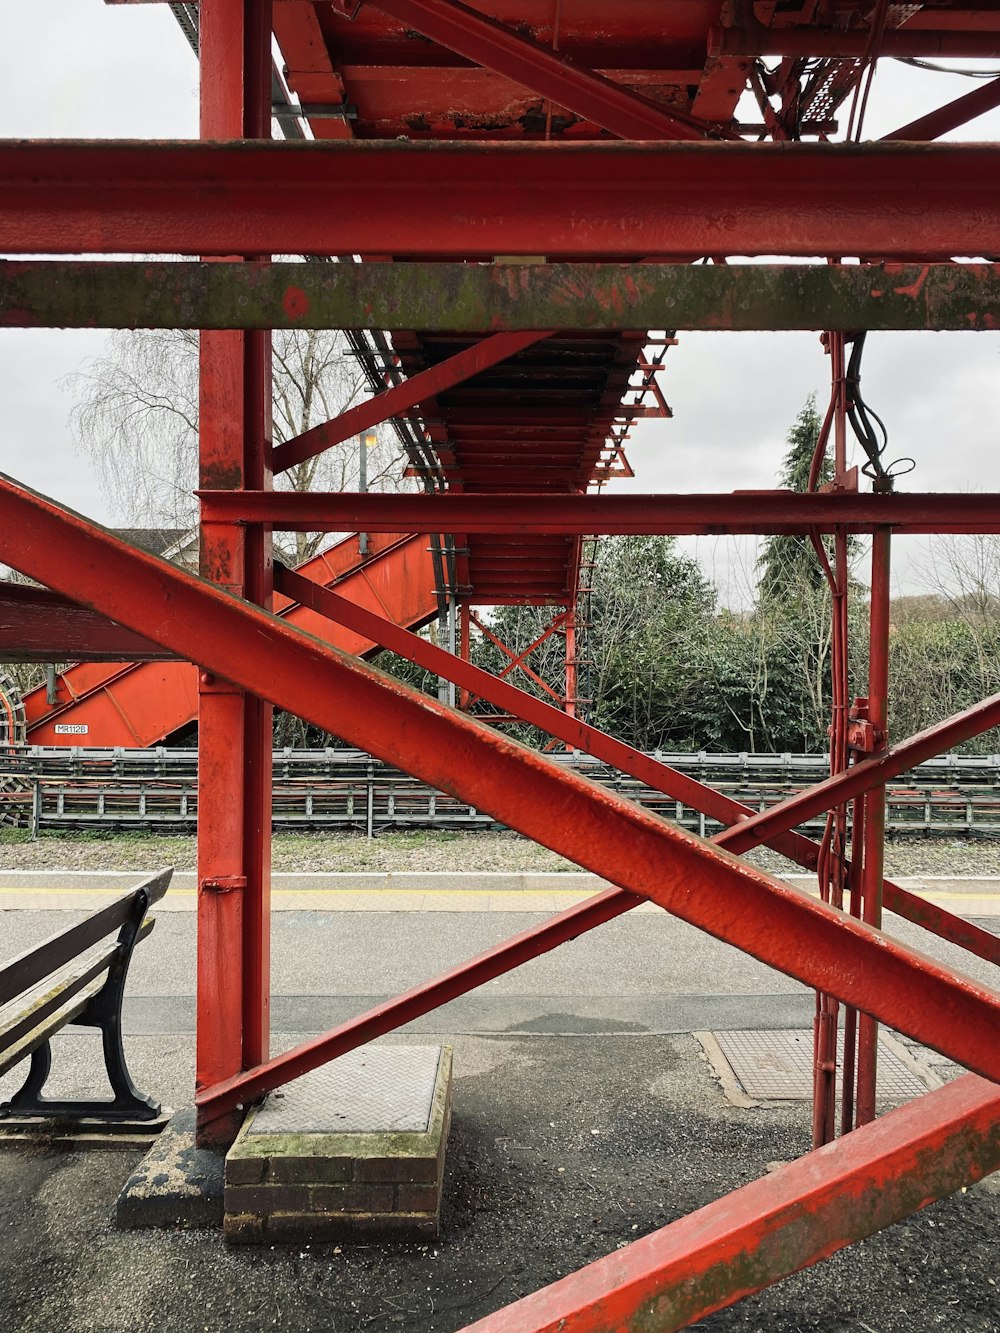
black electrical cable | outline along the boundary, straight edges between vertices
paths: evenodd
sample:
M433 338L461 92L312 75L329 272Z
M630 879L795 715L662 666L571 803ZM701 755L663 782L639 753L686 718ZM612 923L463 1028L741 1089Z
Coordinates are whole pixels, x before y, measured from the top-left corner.
M861 469L863 474L885 488L890 488L894 478L913 471L916 465L915 460L905 456L886 464L883 460L888 444L888 430L880 416L867 405L861 393L861 366L867 334L862 332L855 336L846 374L847 415L854 433L867 458Z
M911 57L895 57L898 63L902 63L909 66L931 72L942 73L976 79L992 79L1000 77L1000 70L978 70L941 65L927 60Z

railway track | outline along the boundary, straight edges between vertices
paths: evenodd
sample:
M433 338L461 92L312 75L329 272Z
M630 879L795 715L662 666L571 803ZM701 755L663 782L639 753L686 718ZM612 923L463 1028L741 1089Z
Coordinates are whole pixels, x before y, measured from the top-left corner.
M149 750L10 747L0 760L1 818L10 824L53 830L98 829L185 831L195 828L198 807L196 750L159 747ZM280 750L274 753L274 828L282 830L354 829L365 832L413 828L465 829L498 827L491 817L355 750ZM922 765L888 787L888 828L894 833L1000 837L1000 756L948 755ZM657 757L754 808L763 809L826 775L825 755L673 754L657 752ZM720 826L696 811L588 757L576 754L553 758L704 836ZM803 827L818 830L822 820Z

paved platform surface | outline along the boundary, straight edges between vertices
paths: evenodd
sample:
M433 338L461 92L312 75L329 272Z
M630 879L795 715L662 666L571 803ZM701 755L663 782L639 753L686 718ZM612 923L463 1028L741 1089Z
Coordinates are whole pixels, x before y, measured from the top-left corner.
M454 1115L439 1244L226 1252L220 1234L115 1232L114 1200L140 1155L136 1149L81 1155L36 1149L0 1153L0 1328L11 1333L265 1333L362 1333L403 1328L447 1333L739 1185L808 1147L810 1110L804 1101L741 1110L727 1101L691 1030L793 1030L810 1026L814 999L807 989L655 909L622 917L423 1019L391 1040L426 1044L426 1032L455 1046ZM711 1333L1000 1333L997 1244L1000 1227L1000 1181L989 1181L699 1326ZM515 902L535 910L463 910L331 910L338 900L321 887L321 908L279 910L274 917L274 1050L281 1050L538 921L531 887ZM175 1107L191 1096L194 1062L194 913L188 908L160 913L155 932L136 952L125 1011L126 1049L135 1080ZM0 914L0 957L8 957L83 914L89 903L8 877L6 886L49 895L11 894ZM53 1096L91 1092L100 1057L95 1036L75 1031L57 1038ZM996 970L896 920L899 937L996 985ZM1000 918L978 909L996 892L993 882L976 881L975 917L996 932ZM115 883L88 884L105 897Z
M765 1173L769 1163L798 1155L809 1146L809 1108L800 1102L742 1112L727 1103L692 1036L459 1037L455 1045L454 1115L447 1162L441 1238L434 1243L227 1250L219 1232L116 1232L111 1224L115 1197L139 1154L133 1151L80 1154L37 1151L0 1154L0 1303L5 1333L379 1333L401 1329L448 1333ZM1000 1229L1000 1182L994 1178L697 1325L704 1333L998 1333L1000 1316L996 1242ZM143 1073L156 1070L163 1094L174 1096L188 1084L192 1060L191 1039L135 1038Z

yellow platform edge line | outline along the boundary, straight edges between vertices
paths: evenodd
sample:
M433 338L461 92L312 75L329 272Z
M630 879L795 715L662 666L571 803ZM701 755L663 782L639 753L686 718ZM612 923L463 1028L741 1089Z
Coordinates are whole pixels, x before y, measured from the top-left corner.
M316 887L304 889L271 889L271 897L322 896L328 897L347 896L439 897L475 895L485 897L533 897L542 896L579 899L595 896L603 889L526 889L472 888L456 889L356 888L326 888ZM5 895L32 895L42 897L62 897L103 895L118 896L124 891L122 887L107 888L97 887L55 889L37 886L14 886L0 885L0 899ZM1000 902L1000 893L975 893L932 890L924 893L911 889L914 895L930 902L937 899ZM169 889L167 898L196 897L198 889ZM818 896L813 890L810 896Z

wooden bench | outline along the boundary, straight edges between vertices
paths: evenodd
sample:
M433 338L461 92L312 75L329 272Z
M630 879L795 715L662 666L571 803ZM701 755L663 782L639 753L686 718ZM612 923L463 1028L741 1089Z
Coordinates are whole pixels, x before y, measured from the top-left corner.
M135 945L153 930L154 919L147 916L148 908L166 894L173 868L162 871L73 926L55 934L0 968L0 1076L30 1055L28 1075L20 1090L0 1107L0 1118L103 1122L107 1125L158 1120L161 1105L135 1088L126 1065L122 1041L122 1005L126 976ZM107 1100L53 1100L41 1096L52 1066L50 1038L68 1024L98 1028L102 1034L105 1065L114 1098Z

